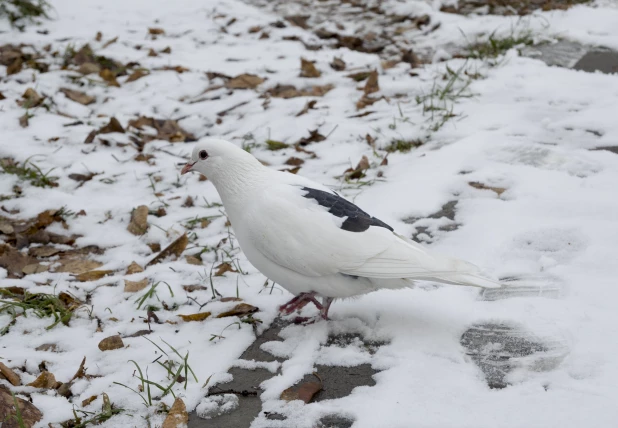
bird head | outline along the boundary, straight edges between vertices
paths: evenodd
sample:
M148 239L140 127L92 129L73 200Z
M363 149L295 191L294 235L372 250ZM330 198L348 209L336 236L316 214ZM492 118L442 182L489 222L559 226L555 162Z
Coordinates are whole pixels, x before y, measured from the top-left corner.
M230 142L220 139L203 139L198 142L194 148L190 159L182 169L181 174L185 174L191 171L196 171L208 177L214 179L236 173L248 167L259 163L253 156L241 148Z

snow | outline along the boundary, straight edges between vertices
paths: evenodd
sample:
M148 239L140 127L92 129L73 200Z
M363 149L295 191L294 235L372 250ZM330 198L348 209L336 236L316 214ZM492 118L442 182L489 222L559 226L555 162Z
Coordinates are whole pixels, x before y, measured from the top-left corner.
M217 400L233 408L234 397L203 399L209 387L226 379L229 367L279 369L279 365L237 360L255 338L252 326L227 317L185 323L176 315L194 313L213 296L210 289L186 293L183 285L210 285L208 275L216 254L212 251L203 253L204 266L192 266L182 259L149 266L144 274L123 275L132 260L143 266L154 256L146 244L156 242L164 248L184 232L186 222L196 217L217 216L207 228L195 228L186 254L195 254L230 237L224 245L248 275L230 274L213 278L216 291L259 307L260 332L266 329L290 294L279 287L264 287L265 278L248 263L228 229L218 195L210 183L198 181L198 175L180 176L178 163L192 151L193 143L147 142L143 153L155 155L154 164L129 160L136 154L126 134L104 134L110 145L82 143L89 133L116 117L123 126L140 115L177 119L182 127L198 136L221 136L240 145L258 143L251 152L278 170L291 155L305 159L299 174L332 186L407 237L420 225L431 225L431 248L473 262L497 277L533 277L559 288L557 299L527 296L491 301L480 300L477 290L453 287L383 291L333 304L331 322L284 328L281 342L267 342L262 349L284 359L278 375L263 383L263 410L297 416L298 427L311 427L320 416L335 413L355 418L354 427L613 427L618 417L615 402L618 395L618 316L616 312L618 265L618 202L614 188L618 178L618 155L589 149L617 144L618 123L615 119L618 80L615 76L551 67L510 50L495 67L484 61L455 59L426 65L411 77L406 63L383 71L379 56L340 49L306 50L300 42L281 40L284 35L317 41L314 35L297 27L276 29L268 25L282 18L270 11L233 0L174 1L55 0L53 19L22 33L3 27L2 43L27 44L60 52L89 43L97 53L124 62L137 61L145 68L182 65L188 72L159 71L115 89L102 84L72 85L57 59L46 74L27 69L8 77L0 67L1 156L32 161L59 178L59 188L36 188L7 174L0 174L0 194L10 194L15 183L24 188L22 197L1 201L12 218L30 218L47 209L85 210L87 215L68 219L69 233L80 234L77 246L96 245L106 250L93 258L116 273L96 281L77 283L66 273L37 273L16 281L0 268L0 287L21 286L32 292L70 292L80 299L92 298L69 323L46 330L51 320L21 316L0 341L0 359L11 368L25 367L23 385L36 379L42 360L59 381L69 381L85 356L88 378L73 384L74 403L99 395L85 410L98 411L103 391L122 412L100 426L145 426L163 421L137 394L113 382L137 388L134 361L156 382L166 382L166 372L153 361L162 353L143 337L123 338L125 348L102 352L96 347L104 337L147 329L145 309L135 303L148 289L134 294L123 292L123 279L159 282L156 294L146 304L178 306L176 311L157 311L161 324L150 323L154 333L145 336L166 350L163 340L185 355L198 380L173 388L190 410L211 411ZM429 34L407 33L419 48L452 49L483 34L530 30L538 40L559 36L580 43L618 49L618 9L612 1L535 14L519 22L514 17L450 15L438 12L440 2L396 2L383 2L394 13L427 13L442 26ZM514 323L554 343L566 358L550 371L523 370L512 374L512 385L502 390L490 389L458 340L471 325L490 321ZM378 370L375 387L359 387L348 397L303 405L278 401L279 395L319 364L342 366L367 363ZM438 130L414 99L440 84L447 67L481 73L467 89L472 96L453 103L455 117ZM235 76L247 72L268 78L258 89L258 93L277 84L336 86L322 98L271 99L267 109L256 90L203 90L222 80L207 81L207 70ZM13 390L30 394L34 405L44 412L40 427L72 419L73 404L64 398L23 386ZM380 96L388 97L366 108L372 115L353 118L363 85L345 77L349 72L379 69ZM27 129L17 123L24 110L15 103L29 86L51 98L68 118L36 107ZM406 224L404 218L429 216L451 200L457 200L456 231L439 231L440 222ZM327 140L307 146L318 158L289 149L271 152L263 144L268 138L292 144L317 127ZM140 238L126 231L132 209L143 204L154 210L165 205L166 217L149 216L150 230ZM371 185L360 186L337 179L365 154L375 166L366 173ZM386 342L373 355L357 342L345 347L326 345L329 334L358 333L367 341ZM387 166L378 166L391 139L427 139L424 145L408 153L389 153ZM67 86L98 97L88 108L71 101L56 90ZM300 56L316 62L321 78L299 78ZM236 302L212 302L202 308L216 315L232 308ZM89 171L101 173L81 187L67 175ZM347 72L336 72L327 65L337 55L347 62ZM470 181L507 189L501 194L468 186ZM271 33L264 41L247 29L258 25ZM318 100L314 110L295 118L309 99ZM149 47L159 51L170 45L172 54L147 57ZM161 27L167 33L152 41L147 28ZM44 343L57 343L59 352L34 350ZM259 417L252 426L284 424ZM195 199L195 207L181 207L187 194ZM366 133L377 139L375 151L365 142ZM217 113L243 102L248 102L221 117ZM0 329L10 321L8 314L0 314ZM117 35L118 41L102 49L103 44ZM93 40L98 30L104 35L101 43ZM236 22L221 30L232 17Z

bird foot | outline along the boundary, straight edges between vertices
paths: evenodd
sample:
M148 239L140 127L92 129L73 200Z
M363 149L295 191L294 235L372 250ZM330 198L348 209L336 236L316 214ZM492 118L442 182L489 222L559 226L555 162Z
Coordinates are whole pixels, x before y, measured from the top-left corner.
M288 302L283 305L279 308L280 312L288 315L294 312L299 311L309 303L314 303L318 309L322 310L323 308L322 304L318 302L315 296L315 292L309 293L302 293L296 296Z

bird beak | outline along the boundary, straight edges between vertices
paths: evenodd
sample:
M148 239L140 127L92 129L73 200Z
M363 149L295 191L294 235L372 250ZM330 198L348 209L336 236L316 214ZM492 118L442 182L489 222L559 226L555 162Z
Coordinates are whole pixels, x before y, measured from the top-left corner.
M183 175L187 173L192 170L192 168L195 164L197 162L190 163L192 162L187 162L184 167L183 167L181 171L181 175Z

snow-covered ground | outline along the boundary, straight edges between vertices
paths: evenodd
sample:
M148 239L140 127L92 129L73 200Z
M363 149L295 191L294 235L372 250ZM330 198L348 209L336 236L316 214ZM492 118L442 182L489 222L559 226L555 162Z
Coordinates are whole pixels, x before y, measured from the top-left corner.
M20 376L22 386L11 387L44 413L38 427L70 420L85 398L98 397L82 409L98 412L104 391L121 412L100 426L155 426L164 420L156 400L148 407L138 394L114 382L138 389L135 361L152 382L169 385L164 368L154 362L162 353L146 337L170 353L162 359L181 361L164 342L171 344L188 362L196 376L172 387L192 411L255 338L253 324L215 315L231 310L239 301L219 301L219 297L236 297L259 308L260 332L277 316L277 307L291 295L256 272L239 250L213 186L194 174L180 176L180 168L194 144L156 140L145 143L140 161L129 122L141 116L174 120L194 137L221 136L251 150L256 157L278 169L294 168L285 162L292 157L304 160L298 173L331 186L403 234L423 240L435 250L469 260L497 277L531 278L559 289L550 299L530 295L488 301L473 289L448 287L379 292L332 305L332 321L286 328L283 343L267 349L286 358L279 375L264 384L263 408L294 416L297 427L311 427L322 414L339 413L355 418L354 427L612 427L618 419L618 311L618 201L615 188L618 177L618 155L592 148L618 145L618 77L554 67L511 50L496 60L449 59L413 69L404 62L389 68L380 55L329 47L311 51L293 38L320 43L318 37L300 27L272 25L283 17L236 0L121 1L117 0L53 0L53 19L19 32L4 28L0 41L40 52L51 68L45 74L26 67L11 76L0 65L0 157L32 162L58 179L58 187L37 188L13 174L0 174L1 216L11 221L35 217L44 210L64 208L79 215L65 215L67 230L57 221L46 229L64 235L77 234L76 247L99 246L88 256L111 274L92 281L77 281L70 273L42 272L15 278L0 267L0 287L21 286L31 293L69 293L86 303L69 322L47 330L51 319L19 316L0 340L0 360ZM426 14L440 26L430 32L413 29L403 34L413 45L436 52L436 60L482 35L529 31L538 41L559 38L618 50L618 9L612 1L540 13L527 17L463 16L438 12L440 2L390 1L383 6L394 14ZM517 370L506 389L490 389L459 341L471 324L507 322L559 344L560 364L547 371ZM379 371L374 388L359 388L346 398L299 406L279 401L280 393L312 371L314 363L344 365L370 362ZM123 63L136 62L151 73L132 82L118 76L119 87L107 85L96 73L82 77L74 64L62 70L63 55L86 44L96 53ZM74 381L71 399L27 385L39 376L41 362L60 382L69 382L85 356L88 375ZM356 346L343 351L323 348L329 333L356 332L371 340L388 342L373 355ZM190 241L182 257L147 266L144 273L124 274L133 260L143 268L156 254L147 244L166 246L186 232ZM365 83L345 77L351 73L378 69L379 91L369 95L379 101L357 110ZM262 95L277 85L293 85L298 89L333 85L325 95L286 98ZM142 204L150 209L148 233L137 237L127 231L132 210ZM228 80L206 72L235 76L247 73L266 79L253 89L230 89ZM17 104L28 87L47 99L29 111L28 127L20 126L26 108ZM85 137L108 123L114 116L128 132L100 134L88 145ZM72 101L59 88L77 89L97 98L89 106ZM360 180L341 178L365 156L371 165ZM428 218L449 201L457 201L455 220ZM315 62L320 78L299 77L301 57ZM98 342L119 333L125 347L101 352ZM52 272L69 247L55 244L60 253L40 261ZM124 291L125 282L147 278L149 287L135 293ZM407 152L384 150L394 141L423 143ZM295 149L293 145L316 129L325 139ZM441 123L444 113L423 111L432 101L456 115ZM177 315L201 312L214 314L202 321L185 322ZM213 276L226 260L238 271ZM439 93L452 80L454 90L441 92L454 97L443 105ZM267 150L267 139L291 145L281 150ZM329 67L335 56L346 61L345 72ZM146 323L148 305L155 307L159 322ZM11 313L0 313L0 329L12 322ZM97 173L82 184L68 175ZM189 264L185 255L198 255L203 265ZM44 344L55 344L58 350L34 350ZM125 337L151 327L147 336ZM160 400L170 406L174 399L169 393ZM156 292L138 301L156 283ZM183 287L198 284L204 288L190 291ZM317 102L300 115L309 100ZM190 220L209 217L210 224ZM167 215L154 215L162 207Z

